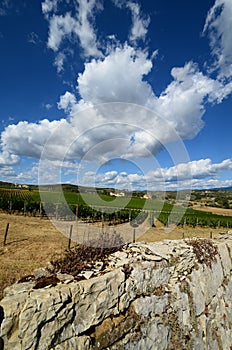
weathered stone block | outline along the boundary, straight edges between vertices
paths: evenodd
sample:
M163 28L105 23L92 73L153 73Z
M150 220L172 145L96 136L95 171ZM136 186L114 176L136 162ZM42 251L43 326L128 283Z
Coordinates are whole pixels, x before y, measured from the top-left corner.
M94 350L98 349L117 350L165 350L169 348L204 349L216 350L230 349L232 342L232 266L231 261L232 237L227 237L214 242L218 247L219 254L209 267L204 264L196 264L196 259L191 248L185 242L171 241L156 243L135 243L127 246L128 251L119 252L112 256L112 271L106 273L101 265L101 272L105 274L77 282L72 280L71 276L63 276L63 281L52 287L33 289L34 282L19 283L7 288L3 298L0 302L0 346L6 350ZM130 259L129 269L124 266L117 268L117 264L124 265L124 261ZM65 284L67 277L69 282Z

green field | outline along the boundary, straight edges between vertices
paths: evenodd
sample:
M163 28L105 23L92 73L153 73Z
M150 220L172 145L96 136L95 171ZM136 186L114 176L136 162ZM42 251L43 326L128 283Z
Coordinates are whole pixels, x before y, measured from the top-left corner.
M76 204L89 205L98 207L108 207L137 209L150 210L155 210L160 211L164 205L163 209L169 211L172 209L172 205L163 202L158 200L147 200L143 198L133 197L132 198L122 197L115 198L108 195L87 193L79 194L81 193L67 192L65 191L64 193L53 191L40 191L41 197L41 201L44 202L62 203L66 201L67 203L72 204ZM39 197L39 191L33 191L32 196L33 200L38 201Z
M30 190L24 189L16 189L0 188L0 198L3 200L30 200L32 199Z
M50 215L55 215L63 216L68 215L69 207L74 214L78 213L78 217L93 217L100 221L102 210L108 221L112 220L113 215L109 214L107 217L107 209L112 208L111 213L116 212L118 217L123 221L135 218L141 211L145 212L147 211L151 212L150 216L152 215L165 225L174 224L189 225L193 226L222 227L232 228L232 217L214 214L210 213L172 205L160 200L147 199L136 197L127 198L125 197L112 197L108 195L93 193L80 193L72 191L59 191L45 190L40 192L36 189L0 188L0 209L11 212L13 211L37 214L44 215L48 210Z

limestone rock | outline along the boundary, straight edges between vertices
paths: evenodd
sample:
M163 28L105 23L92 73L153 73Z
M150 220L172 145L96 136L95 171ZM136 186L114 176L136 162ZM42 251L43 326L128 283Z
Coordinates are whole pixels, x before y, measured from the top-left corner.
M94 275L94 271L82 271L79 275L79 276L83 276L84 278L88 280L89 279Z
M41 268L39 268L35 270L34 269L34 273L35 279L38 279L42 277L47 277L51 276L51 272L49 272L47 268L43 267Z
M49 278L49 276L39 277L43 270L35 274L39 279L15 284L5 289L3 298L0 302L0 349L9 350L94 350L98 349L117 350L165 350L169 348L184 349L230 349L232 341L232 235L226 235L214 241L218 248L218 255L212 261L211 266L198 262L192 248L184 241L166 241L155 243L138 243L128 244L122 251L112 254L109 258L110 264L105 268L106 262L97 262L92 270L81 272L86 279L79 281L74 280L73 276L59 273L54 276L58 281L57 285L35 289L35 284L42 278Z
M60 272L56 274L57 278L62 282L75 280L73 279L75 278L71 275L69 274L60 273Z
M165 312L166 307L167 309L168 303L168 295L166 294L162 296L151 295L153 296L142 297L138 298L134 301L132 302L132 306L133 306L136 313L137 314L143 318L146 318L151 317L156 315L160 315Z
M138 295L144 294L148 294L153 293L155 289L159 287L161 285L167 285L170 277L170 272L168 268L163 268L156 270L155 267L156 266L154 262L150 262L146 261L139 264L137 263L131 273L131 277L134 279Z

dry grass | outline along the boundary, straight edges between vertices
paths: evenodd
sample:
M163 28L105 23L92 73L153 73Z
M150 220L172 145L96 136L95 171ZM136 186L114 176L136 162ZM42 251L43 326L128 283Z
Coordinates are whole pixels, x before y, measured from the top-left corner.
M68 239L59 232L56 229L48 220L44 219L4 214L0 213L0 299L2 296L2 289L11 284L25 275L30 274L37 268L46 265L51 259L54 254L61 254L68 245ZM3 248L3 239L6 226L9 222L9 229L6 244Z
M32 217L25 217L0 213L0 299L2 296L2 292L4 288L24 276L33 273L33 270L39 267L44 266L56 255L62 255L68 246L68 239L55 228L49 220ZM156 228L151 228L136 240L141 241L160 241L166 239L182 239L184 234L184 238L198 237L209 238L211 229L195 228L174 228L168 233L160 223ZM3 248L3 240L5 229L8 222L9 224L9 230L6 244ZM214 237L218 235L221 230L216 228L213 232Z
M225 229L219 228L215 229L198 227L197 228L191 227L186 226L185 228L179 227L171 226L169 232L167 229L160 225L159 227L155 228L150 228L146 233L139 237L139 241L144 241L148 242L161 241L167 239L175 240L179 240L185 238L210 238L210 232L212 232L213 239L214 238L215 238L221 234L227 232L227 230Z
M205 207L200 205L196 205L192 207L194 209L206 212L210 212L214 214L229 216L232 216L232 209L219 208L215 207L208 207L210 206Z

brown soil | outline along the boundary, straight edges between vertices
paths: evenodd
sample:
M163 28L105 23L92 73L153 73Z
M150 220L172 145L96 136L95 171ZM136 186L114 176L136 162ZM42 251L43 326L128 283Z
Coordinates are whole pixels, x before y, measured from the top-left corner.
M139 241L144 241L149 242L166 240L176 240L192 238L210 238L212 233L212 238L215 238L222 234L228 233L227 232L227 230L222 228L213 229L209 228L195 227L197 228L186 226L185 228L173 226L172 225L169 229L163 228L165 227L154 228L150 228L146 233L139 237Z
M23 276L33 273L34 269L38 268L47 264L51 259L54 254L61 254L68 245L68 239L59 232L56 229L49 220L31 217L27 217L14 215L10 215L1 213L0 216L0 299L2 296L2 291L4 287L11 284ZM7 223L9 223L9 228L5 247L3 244L4 235Z
M35 217L27 217L0 213L0 299L1 299L3 289L7 286L26 275L32 274L35 269L44 266L56 256L62 256L68 245L68 238L58 231L49 220ZM150 229L140 237L136 236L138 241L160 241L166 239L179 239L193 237L200 237L209 238L211 230L214 238L220 233L226 233L225 229L218 229L212 230L208 228L192 228L188 227L182 228L171 227L169 231L164 228L162 224L156 222L156 227ZM9 223L9 229L5 247L3 245L4 235L7 223Z
M232 209L228 209L212 207L205 207L198 205L196 205L192 207L194 209L206 212L210 212L214 214L216 214L228 216L232 216Z

